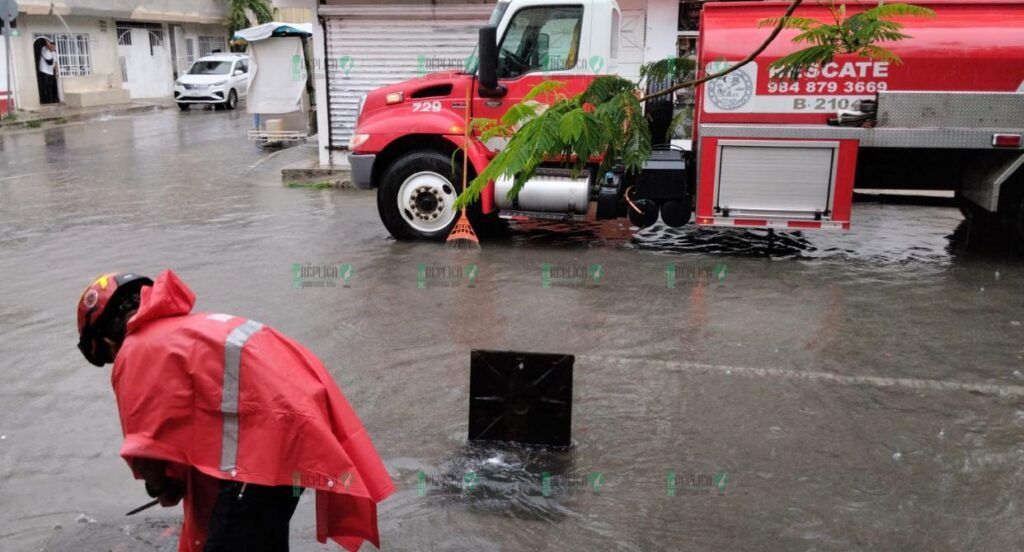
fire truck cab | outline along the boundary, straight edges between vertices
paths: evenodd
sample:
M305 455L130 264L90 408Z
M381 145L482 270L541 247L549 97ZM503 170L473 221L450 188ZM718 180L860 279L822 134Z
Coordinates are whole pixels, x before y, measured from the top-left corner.
M556 164L540 169L515 198L507 197L511 178L491 183L471 212L474 224L484 234L502 219L535 218L575 219L629 217L638 227L649 226L660 218L665 224L795 229L850 229L854 187L925 188L954 190L967 217L998 226L1021 243L1024 238L1024 0L927 0L915 3L935 10L935 18L902 18L908 40L884 45L902 58L900 63L845 56L788 80L773 73L770 63L800 48L792 43L793 31L785 31L752 62L697 87L691 143L680 146L654 135L655 152L640 174L591 170L575 174ZM379 215L390 233L400 239L443 239L455 221L454 201L461 187L460 170L465 110L473 117L498 118L542 80L561 80L565 94L582 92L596 76L617 72L620 9L614 0L510 0L497 3L489 25L481 29L477 65L461 72L437 73L374 90L363 99L349 155L355 185L378 190ZM716 73L746 58L771 32L758 24L762 19L783 14L788 2L710 2L703 7L697 57L697 75ZM471 176L484 168L504 144L473 139L466 148ZM829 15L820 4L801 6L794 15L822 19Z

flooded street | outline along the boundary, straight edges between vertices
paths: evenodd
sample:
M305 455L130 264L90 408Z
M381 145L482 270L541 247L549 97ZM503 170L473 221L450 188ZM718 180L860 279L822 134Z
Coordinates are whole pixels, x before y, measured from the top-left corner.
M653 227L635 237L625 223L523 224L505 241L484 243L480 255L449 253L442 245L394 242L379 221L373 192L286 188L280 182L281 166L315 154L308 146L267 154L245 141L250 119L244 112L168 111L0 135L0 350L5 378L0 390L0 551L176 551L181 507L125 517L123 513L150 500L118 454L122 437L108 369L90 366L76 349L75 306L83 287L98 274L119 269L151 275L172 267L198 294L197 310L238 314L265 322L305 344L323 360L363 420L399 490L380 506L380 533L384 550L1024 550L1024 262L999 252L969 250L953 239L963 217L953 208L857 204L850 233L766 233ZM570 451L473 445L466 442L470 349L506 349L574 354L573 442ZM313 495L305 492L292 522L292 550L339 550L316 542ZM351 276L305 286L292 278L294 264L351 265ZM421 276L420 266L474 268L474 278Z

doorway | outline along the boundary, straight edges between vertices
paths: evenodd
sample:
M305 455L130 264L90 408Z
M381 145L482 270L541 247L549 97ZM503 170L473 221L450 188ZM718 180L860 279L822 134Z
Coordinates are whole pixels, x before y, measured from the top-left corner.
M33 49L34 63L37 86L38 98L40 105L56 104L60 102L60 98L58 82L60 67L58 60L59 56L53 37L38 34L33 41Z

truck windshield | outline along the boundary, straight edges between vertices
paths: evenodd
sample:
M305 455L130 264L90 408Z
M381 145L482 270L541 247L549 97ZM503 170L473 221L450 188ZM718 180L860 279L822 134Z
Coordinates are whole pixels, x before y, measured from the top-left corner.
M495 6L493 10L488 23L494 25L498 26L509 6L510 2L506 1L500 1ZM465 71L466 74L476 74L479 66L478 47L477 45L467 61Z
M221 75L228 74L231 66L231 61L205 61L199 60L189 69L188 74L197 75Z

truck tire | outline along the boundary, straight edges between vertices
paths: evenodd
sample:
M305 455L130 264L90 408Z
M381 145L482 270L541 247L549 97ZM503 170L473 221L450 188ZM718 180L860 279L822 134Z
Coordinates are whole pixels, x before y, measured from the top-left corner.
M436 151L415 151L406 154L394 161L386 170L378 189L377 204L380 217L388 232L399 240L443 241L448 235L459 214L452 205L461 189L461 165L452 163L452 156ZM492 237L504 231L504 223L494 215L483 215L480 210L480 202L476 201L467 210L474 229L480 237Z

